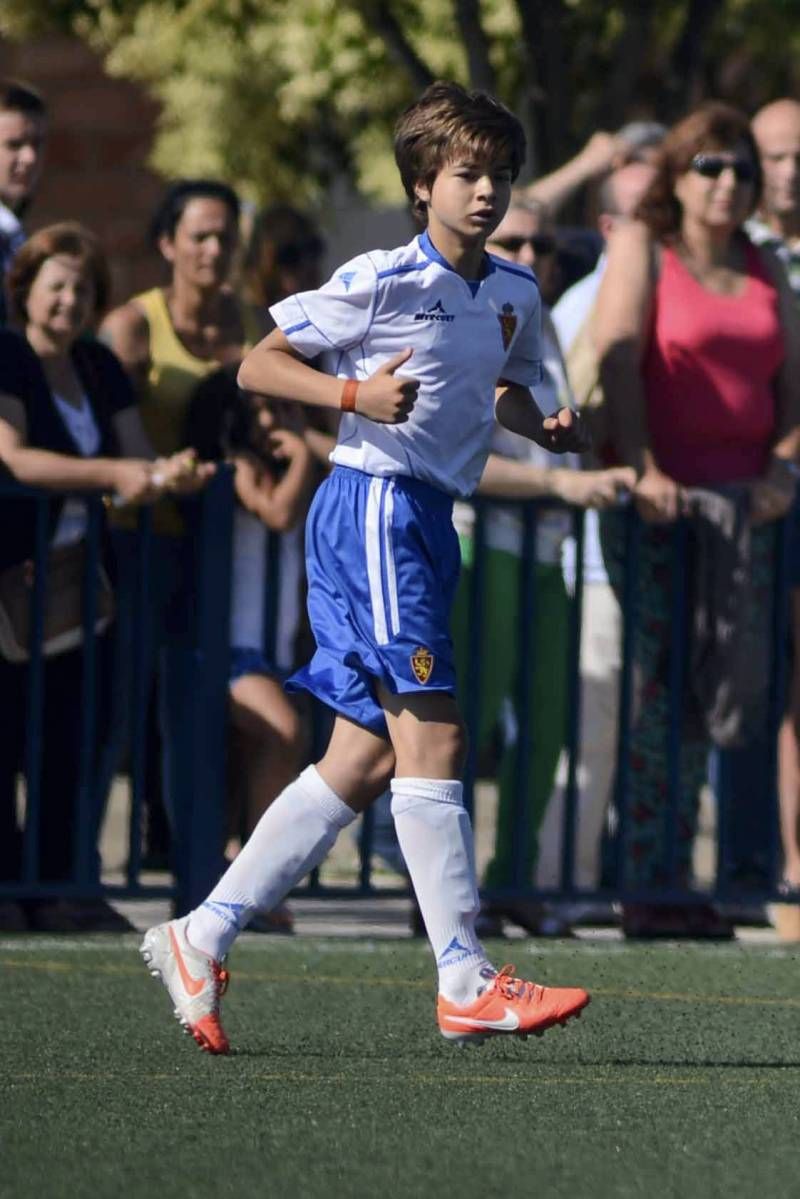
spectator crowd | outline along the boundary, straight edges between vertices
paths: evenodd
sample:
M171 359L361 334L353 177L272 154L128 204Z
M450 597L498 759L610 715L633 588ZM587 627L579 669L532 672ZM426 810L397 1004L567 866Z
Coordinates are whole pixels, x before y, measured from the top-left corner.
M749 118L727 104L707 102L671 127L637 121L612 134L599 132L559 170L514 192L510 209L486 245L489 252L535 271L543 299L541 408L579 407L592 431L593 447L582 459L553 455L497 425L476 503L455 505L463 570L452 617L459 681L465 695L480 663L471 734L477 774L497 780L497 820L478 932L501 937L510 924L536 935L567 935L579 922L619 921L629 937L730 937L743 897L800 892L800 543L796 497L800 448L800 102L779 98ZM193 514L196 498L225 463L234 487L228 681L228 778L220 869L311 754L311 712L282 686L305 652L303 525L338 432L327 411L271 402L236 385L239 361L271 328L270 305L322 283L326 243L311 216L282 205L248 215L227 182L182 178L167 185L149 232L163 262L163 282L110 308L109 270L97 236L73 220L26 232L25 222L46 157L47 111L42 97L20 82L0 82L0 493L0 684L5 716L0 733L0 883L22 879L24 816L19 800L31 676L28 614L37 536L36 503L22 488L50 491L36 873L48 894L0 899L0 930L70 931L124 928L125 920L105 901L57 893L72 876L77 820L91 820L94 880L99 880L98 834L115 776L125 768L134 724L146 727L149 746L144 864L166 867L177 820L181 655L194 610ZM716 795L720 836L716 877L739 909L690 896L702 789ZM94 604L97 654L84 655L81 634L91 492L107 502ZM83 762L81 703L88 669L97 704L90 804L78 804ZM377 800L372 821L371 851L399 871L404 870L385 799ZM571 893L545 902L525 892L561 890L564 831L571 828ZM148 508L150 572L142 611L139 513ZM291 932L292 913L285 904L249 925L258 931ZM581 597L577 693L570 683L575 588ZM800 939L799 909L789 902L778 910L779 932ZM564 749L578 694L578 759L568 771ZM786 644L774 640L785 584ZM785 696L770 689L784 659ZM781 837L777 877L771 828Z

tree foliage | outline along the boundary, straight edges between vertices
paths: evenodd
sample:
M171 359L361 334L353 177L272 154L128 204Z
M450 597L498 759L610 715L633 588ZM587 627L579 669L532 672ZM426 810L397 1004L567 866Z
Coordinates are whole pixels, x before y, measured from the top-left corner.
M108 71L143 82L163 106L153 164L166 174L207 173L231 178L256 201L321 199L333 177L346 176L366 195L383 200L399 200L399 183L391 164L390 132L398 111L432 78L446 77L493 90L519 112L531 136L530 172L556 166L596 128L612 128L635 116L653 116L668 121L708 94L731 98L751 109L773 96L797 89L800 54L800 0L290 0L4 0L0 34L21 37L60 29L85 38L105 55Z

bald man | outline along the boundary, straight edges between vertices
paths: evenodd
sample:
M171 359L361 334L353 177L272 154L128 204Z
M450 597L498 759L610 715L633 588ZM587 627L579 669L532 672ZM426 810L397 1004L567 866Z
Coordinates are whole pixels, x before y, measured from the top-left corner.
M769 245L785 265L793 291L800 301L800 102L785 97L763 107L752 119L752 130L759 149L764 178L763 196L758 216L748 223L748 232L754 243Z

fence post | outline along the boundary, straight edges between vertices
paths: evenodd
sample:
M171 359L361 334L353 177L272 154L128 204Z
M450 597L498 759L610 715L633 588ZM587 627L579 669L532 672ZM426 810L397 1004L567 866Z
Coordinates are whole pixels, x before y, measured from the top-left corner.
M667 782L668 800L664 815L666 822L664 837L666 864L665 875L671 890L677 884L686 887L686 880L678 884L679 838L682 801L681 747L684 713L684 680L688 647L687 584L688 524L684 518L675 525L672 535L672 585L670 627L669 679L669 712L667 736Z
M467 752L464 773L464 805L471 819L474 820L474 790L478 762L481 719L482 691L482 670L484 594L484 506L479 497L473 499L474 515L471 574L469 583L468 634L472 647L468 659L465 683L464 717L468 732Z
M622 658L620 686L617 756L617 773L614 795L617 823L615 844L616 886L617 896L623 899L627 889L627 862L629 827L630 751L634 678L634 654L638 617L638 573L641 530L640 519L632 503L625 513L625 540L624 573L622 597L623 619Z
M515 749L515 784L513 804L515 834L511 854L512 884L515 890L530 890L532 880L526 876L526 863L531 816L530 807L530 787L533 748L531 732L532 680L536 667L536 640L534 631L537 627L539 599L537 568L537 539L539 506L535 500L522 506L523 530L518 582L518 667L513 696L516 712L517 739ZM533 717L538 720L538 713Z
M150 589L154 586L152 546L152 513L149 506L142 506L138 514L135 550L136 554L135 593L132 599L134 616L132 643L122 651L131 655L130 700L130 776L129 853L127 881L129 887L139 887L142 860L143 818L146 785L147 721L153 653L154 630L149 601Z
M98 850L96 844L96 825L93 816L93 802L97 761L97 665L99 649L95 629L97 610L97 582L101 559L102 507L99 498L86 499L87 523L86 546L83 581L82 624L83 628L80 757L78 788L75 804L73 859L75 881L84 889L99 882Z
M226 782L226 749L228 726L228 688L230 649L230 603L233 500L232 469L222 465L197 502L197 521L194 531L193 581L196 601L195 629L191 647L183 655L180 689L169 700L178 704L174 750L181 766L176 774L176 913L183 914L201 903L219 876L224 844Z
M44 687L44 657L42 648L47 580L49 524L50 505L47 495L38 495L36 501L35 546L31 600L30 633L30 658L26 707L25 752L26 807L23 846L23 882L29 884L40 881L40 865L39 852L41 805L41 769L43 749Z
M582 699L581 652L583 608L585 511L573 509L572 516L575 546L575 588L570 607L570 632L568 666L568 701L565 743L568 755L568 771L564 797L560 889L563 895L571 895L574 891L575 850L579 800L577 775L581 746L581 703Z
M773 631L771 651L770 685L766 723L769 752L768 766L769 824L769 849L771 890L776 891L780 873L780 856L778 750L778 738L785 708L788 679L788 655L787 646L790 627L790 524L793 518L789 515L776 524L773 563L772 617ZM795 656L800 650L796 644L793 649Z

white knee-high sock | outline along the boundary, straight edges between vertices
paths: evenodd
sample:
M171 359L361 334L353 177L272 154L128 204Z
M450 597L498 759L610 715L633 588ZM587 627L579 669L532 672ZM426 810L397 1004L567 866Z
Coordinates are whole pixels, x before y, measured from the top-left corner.
M438 968L440 993L453 1002L465 1004L474 1000L487 977L494 972L475 933L475 918L479 909L471 825L463 803L463 788L460 781L411 778L397 778L392 781L392 811L400 844L414 887Z
M315 766L310 766L277 797L261 818L246 844L202 905L191 913L186 935L192 945L218 960L226 954L236 937L256 911L269 911L311 870L322 861L334 843L340 831L355 819L356 814L324 781Z

